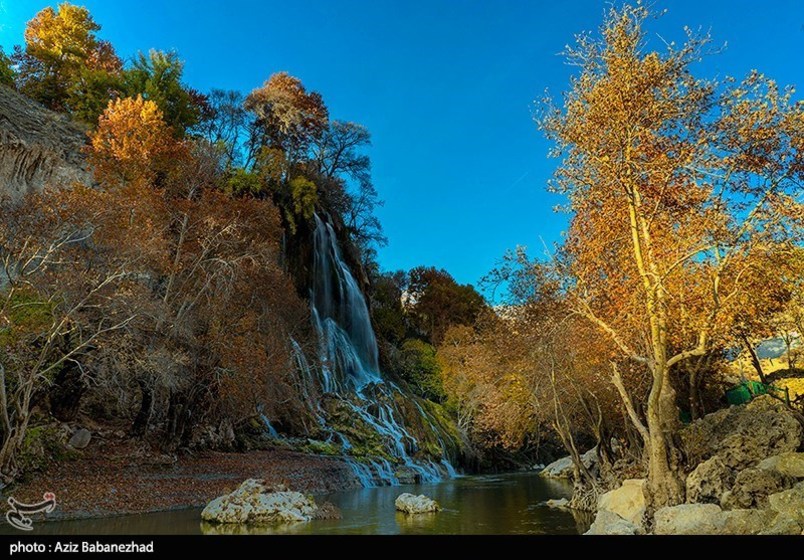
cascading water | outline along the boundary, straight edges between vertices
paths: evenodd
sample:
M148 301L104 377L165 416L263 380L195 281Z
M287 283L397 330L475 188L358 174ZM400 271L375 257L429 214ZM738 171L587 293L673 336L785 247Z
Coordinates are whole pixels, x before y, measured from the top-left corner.
M313 280L311 294L312 318L319 344L319 385L324 392L339 400L340 405L349 410L351 416L375 432L383 442L383 456L354 458L348 456L353 447L347 435L331 428L329 443L339 443L356 476L364 486L399 483L398 469L403 468L414 474L419 481L433 481L456 475L455 470L446 458L446 448L438 434L443 459L438 463L429 459L416 459L410 455L418 448L418 443L405 427L401 414L394 404L402 394L398 387L382 378L378 362L378 347L365 297L343 258L334 228L315 214ZM299 345L293 342L296 366L307 383L312 376L310 367ZM437 429L417 403L423 419L435 433ZM317 410L323 427L325 423L320 405Z

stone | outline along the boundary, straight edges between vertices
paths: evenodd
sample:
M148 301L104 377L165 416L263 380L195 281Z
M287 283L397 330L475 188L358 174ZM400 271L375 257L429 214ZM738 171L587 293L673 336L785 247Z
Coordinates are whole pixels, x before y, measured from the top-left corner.
M266 487L262 480L250 479L242 483L238 489L231 493L212 500L201 513L204 521L226 524L248 524L257 525L262 524L307 522L313 518L318 509L313 499L300 493L281 489L274 491Z
M93 177L82 150L87 141L86 132L63 115L50 111L29 98L5 86L0 86L0 173L0 198L8 197L13 201L20 200L26 193L42 191L46 187L68 188L77 183L93 185Z
M396 510L409 515L425 513L431 513L440 511L440 505L435 501L424 495L415 495L408 493L403 493L395 501L395 506Z
M598 510L594 521L585 535L636 535L645 533L642 528L612 512L607 510Z
M644 525L647 502L645 493L646 479L629 479L623 481L622 485L618 488L601 495L598 499L598 511L602 510L606 510L616 514L636 526L641 527Z
M654 532L658 535L711 535L720 533L722 509L717 505L713 504L683 504L675 506L665 507L656 511L654 518Z
M731 486L734 476L731 471L717 455L698 465L694 471L687 477L686 486L687 502L692 503L710 503L719 504L723 495Z
M782 514L778 514L772 521L769 526L759 533L761 535L799 535L804 527L804 524L800 523L794 518Z
M68 442L68 445L74 449L82 449L86 448L89 444L92 436L90 431L84 428L80 428L73 433Z
M791 452L789 453L784 453L775 457L775 470L784 475L795 478L804 478L804 453L797 453Z
M755 535L766 529L777 516L775 512L769 510L755 509L739 509L737 510L725 511L721 513L720 518L716 525L720 534L735 535Z
M773 494L768 497L769 504L771 509L779 513L790 517L800 522L804 521L804 482L801 482L792 488L778 493Z
M740 471L735 478L731 491L723 494L721 501L721 506L726 509L766 508L768 504L768 496L793 486L793 479L786 477L777 471L756 467Z
M804 433L801 425L792 411L788 409L784 403L767 395L762 395L745 405L734 406L715 412L686 426L680 433L685 453L689 464L699 464L717 454L727 467L737 470L754 466L768 457L796 450L801 444Z
M540 473L540 475L548 478L569 479L573 478L573 464L570 456L566 456L547 465ZM593 469L597 463L597 449L594 447L581 455L582 463L589 469Z
M565 508L569 505L569 500L565 498L559 499L551 499L546 501L544 504L551 508Z

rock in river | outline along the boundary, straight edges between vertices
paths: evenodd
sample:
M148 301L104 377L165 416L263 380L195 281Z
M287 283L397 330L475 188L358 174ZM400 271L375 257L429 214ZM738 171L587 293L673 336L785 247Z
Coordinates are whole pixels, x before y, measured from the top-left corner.
M437 512L441 509L438 503L424 495L415 496L409 493L404 493L399 496L394 503L397 510L406 514L413 514Z
M308 522L315 516L318 508L313 499L298 492L281 489L274 491L266 487L263 481L249 478L238 489L227 495L219 497L211 501L202 512L202 520L226 524L262 524Z

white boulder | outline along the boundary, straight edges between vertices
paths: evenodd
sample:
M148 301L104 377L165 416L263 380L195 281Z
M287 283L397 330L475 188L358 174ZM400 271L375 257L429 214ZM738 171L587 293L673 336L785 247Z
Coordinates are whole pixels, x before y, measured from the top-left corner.
M266 487L263 481L249 478L238 489L227 495L219 497L211 501L202 512L202 520L224 524L262 524L307 522L311 520L318 509L313 499L298 492L283 490L273 491Z
M424 495L415 495L408 493L403 493L395 501L396 510L409 515L414 514L438 512L441 509L438 503Z

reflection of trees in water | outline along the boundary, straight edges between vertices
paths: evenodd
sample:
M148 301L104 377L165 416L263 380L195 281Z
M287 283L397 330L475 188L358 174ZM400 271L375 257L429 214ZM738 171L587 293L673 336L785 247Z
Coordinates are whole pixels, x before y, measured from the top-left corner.
M400 529L401 534L409 531L421 533L426 531L431 528L434 524L438 513L433 512L409 515L399 512L397 512L395 517L396 522Z
M579 534L583 534L588 531L595 518L595 512L578 510L572 509L568 509L574 518L578 533Z

